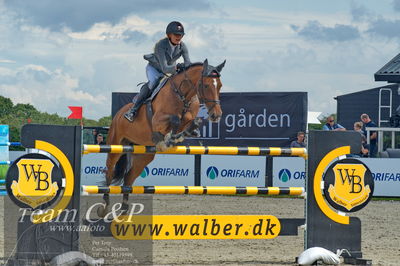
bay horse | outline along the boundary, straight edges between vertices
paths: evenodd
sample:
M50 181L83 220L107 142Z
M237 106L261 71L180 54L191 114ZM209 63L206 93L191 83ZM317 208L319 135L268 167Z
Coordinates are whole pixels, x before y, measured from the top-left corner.
M182 142L186 136L190 136L198 128L200 121L196 119L200 104L204 104L208 112L208 119L213 122L218 122L222 115L222 111L219 99L220 91L222 84L220 80L220 73L225 64L226 60L216 67L209 65L207 59L202 63L196 63L189 66L170 78L158 93L153 100L147 101L138 111L136 118L131 123L123 117L132 105L132 102L122 107L113 118L107 138L107 145L136 145L156 146L157 151L163 151L177 143ZM154 158L155 154L125 154L109 153L106 162L106 178L105 185L109 186L114 183L122 184L126 186L131 186L144 169ZM97 210L99 216L103 217L109 212L109 194L107 193L102 196L106 204ZM127 211L129 194L125 192L123 196L122 210Z

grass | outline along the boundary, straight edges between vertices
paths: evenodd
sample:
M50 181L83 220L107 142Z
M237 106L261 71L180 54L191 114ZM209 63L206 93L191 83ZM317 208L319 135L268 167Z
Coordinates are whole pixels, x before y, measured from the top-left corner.
M0 165L0 179L4 179L6 178L6 174L9 167L8 165Z

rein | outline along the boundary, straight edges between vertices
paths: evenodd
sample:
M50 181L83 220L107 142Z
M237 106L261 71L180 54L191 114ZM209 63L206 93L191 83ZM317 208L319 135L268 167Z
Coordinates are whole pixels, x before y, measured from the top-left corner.
M173 90L177 95L179 99L183 102L184 106L182 113L182 117L189 109L192 102L193 96L189 102L186 98L187 96L182 92L181 88L184 81L188 81L191 85L191 87L188 94L190 93L190 90L195 89L198 97L201 104L212 103L214 103L212 107L207 111L209 111L214 110L215 106L220 104L220 100L215 100L207 99L204 95L204 88L205 90L204 81L204 76L202 75L201 77L199 86L196 88L192 81L188 78L186 71L185 69L184 72L185 79L181 81L179 87L176 87L171 77L170 81L171 85L171 86Z
M194 86L190 79L188 79L186 72L184 70L185 78L180 84L179 87L176 87L171 77L170 82L173 90L177 95L178 97L183 103L182 117L189 109L192 102L192 99L193 97L189 100L186 99L186 95L182 92L181 88L184 81L189 81L192 85L193 88Z

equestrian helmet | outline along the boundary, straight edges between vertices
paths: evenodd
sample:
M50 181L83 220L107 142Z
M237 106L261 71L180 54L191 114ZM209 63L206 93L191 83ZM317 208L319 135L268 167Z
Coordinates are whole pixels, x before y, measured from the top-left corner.
M166 34L170 34L170 33L174 34L178 34L182 35L186 34L184 33L184 29L183 25L179 22L177 21L173 21L169 23L166 29Z

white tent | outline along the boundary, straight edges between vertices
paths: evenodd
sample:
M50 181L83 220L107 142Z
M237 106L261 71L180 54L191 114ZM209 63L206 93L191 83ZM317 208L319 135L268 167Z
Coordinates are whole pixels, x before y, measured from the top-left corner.
M320 120L318 119L319 117L322 113L323 112L318 112L308 111L307 123L310 124L320 124Z
M311 124L319 124L321 123L319 119L318 119L322 114L322 112L318 112L308 111L307 122L307 126L306 130L308 133L308 125Z

